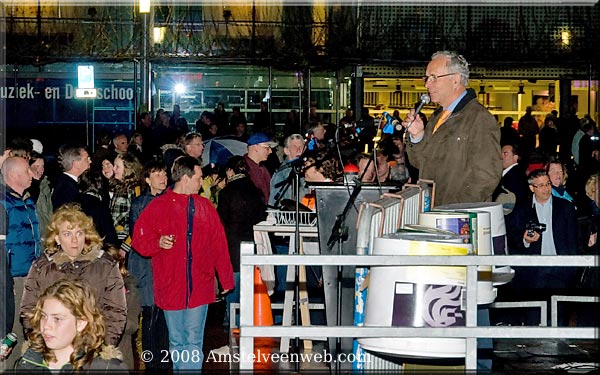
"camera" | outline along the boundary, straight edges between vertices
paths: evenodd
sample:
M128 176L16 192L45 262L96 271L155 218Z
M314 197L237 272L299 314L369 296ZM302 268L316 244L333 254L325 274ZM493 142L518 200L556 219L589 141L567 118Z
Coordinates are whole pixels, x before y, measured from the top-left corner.
M535 221L529 221L526 227L527 232L527 236L532 237L533 237L534 233L535 232L540 233L540 234L546 230L546 224L534 222Z

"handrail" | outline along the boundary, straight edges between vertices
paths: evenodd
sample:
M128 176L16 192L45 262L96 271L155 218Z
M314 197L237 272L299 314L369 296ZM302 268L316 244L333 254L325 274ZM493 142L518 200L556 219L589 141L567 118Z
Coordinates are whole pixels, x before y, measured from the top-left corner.
M446 337L465 338L466 345L465 368L474 370L477 366L477 338L571 338L586 339L595 338L597 329L593 327L520 327L511 326L491 327L477 327L477 266L493 265L502 266L507 265L528 267L537 266L587 267L596 265L597 256L591 255L563 256L526 256L522 255L500 256L439 256L431 255L421 256L399 255L255 255L253 242L243 242L241 246L240 273L240 337L239 345L240 370L253 369L252 355L254 347L253 337L313 336L342 337ZM466 326L438 328L422 327L310 326L285 327L281 326L261 327L253 326L253 270L255 265L319 265L364 266L408 266L429 265L466 266Z

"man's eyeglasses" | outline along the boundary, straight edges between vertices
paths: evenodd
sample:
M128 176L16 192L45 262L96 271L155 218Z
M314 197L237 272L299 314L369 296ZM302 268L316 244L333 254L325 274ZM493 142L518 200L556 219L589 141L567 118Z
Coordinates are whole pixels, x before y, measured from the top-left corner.
M426 76L422 77L422 78L425 84L426 83L429 81L430 81L433 83L437 82L438 79L443 77L455 74L457 73L446 73L448 74L437 75L433 74Z
M552 186L551 182L548 182L548 183L536 185L534 184L532 184L530 185L537 189L544 187L552 187Z

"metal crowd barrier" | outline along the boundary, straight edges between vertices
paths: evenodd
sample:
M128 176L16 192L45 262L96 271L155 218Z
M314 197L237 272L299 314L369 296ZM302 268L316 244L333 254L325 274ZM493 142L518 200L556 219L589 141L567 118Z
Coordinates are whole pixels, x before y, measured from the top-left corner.
M547 301L515 301L513 302L495 302L490 304L490 308L529 308L531 307L540 308L540 326L547 326L547 320L548 312Z
M394 337L465 338L466 344L465 369L474 371L477 367L477 338L553 338L596 339L597 327L553 327L495 326L477 327L477 267L483 265L542 266L580 267L593 266L597 257L592 255L580 256L450 256L352 255L255 255L253 242L243 242L241 247L240 292L240 305L239 370L253 370L252 356L254 349L254 337ZM283 265L378 266L430 266L434 265L453 266L467 266L466 289L466 326L441 328L419 327L329 326L253 326L254 301L253 294L254 283L253 279L255 265Z
M552 295L551 298L551 323L552 327L558 327L558 302L567 302L590 303L595 303L599 302L599 298L595 296L576 296L568 295L570 296L564 295Z

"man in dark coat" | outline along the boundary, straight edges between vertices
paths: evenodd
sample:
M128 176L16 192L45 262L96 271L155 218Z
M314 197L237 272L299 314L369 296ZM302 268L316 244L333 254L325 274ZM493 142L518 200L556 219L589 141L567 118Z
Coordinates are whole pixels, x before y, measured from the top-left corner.
M528 178L529 187L533 194L532 199L516 205L512 214L514 218L506 223L509 249L511 255L575 255L577 251L577 222L575 209L572 203L560 198L552 196L552 185L547 174L543 169L532 171ZM559 293L563 294L573 285L576 268L542 267L515 267L515 277L512 282L515 294L521 300L531 299L536 300L545 299L549 301L551 295ZM529 223L546 224L545 231L540 228L529 230ZM539 323L539 318L536 319L534 315L528 314L526 324L533 324Z
M85 147L81 145L63 145L59 151L59 162L63 172L57 176L53 186L52 201L53 209L55 210L66 203L78 202L80 197L80 191L78 185L79 178L84 172L90 168L91 163L91 159Z
M529 160L531 152L535 151L536 145L536 135L539 134L539 126L536 120L532 114L532 107L528 106L526 109L526 113L519 119L518 128L518 132L522 138L523 153L522 157L525 161Z
M520 154L520 147L515 144L509 144L503 146L501 150L502 156L502 164L503 168L502 177L499 184L493 194L492 199L497 202L501 202L505 211L505 215L509 215L517 202L524 202L530 196L530 192L527 181L527 177L523 167L519 164ZM508 200L504 198L511 194L513 195Z
M501 145L515 144L519 142L519 137L518 133L516 129L512 127L513 119L512 117L506 117L503 122L503 126L501 129L500 141Z

